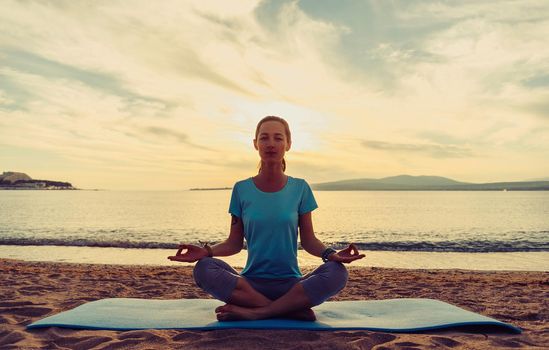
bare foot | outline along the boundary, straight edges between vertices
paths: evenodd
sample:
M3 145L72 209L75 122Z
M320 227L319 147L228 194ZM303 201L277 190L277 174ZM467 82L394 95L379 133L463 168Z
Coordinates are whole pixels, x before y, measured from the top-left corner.
M258 308L252 308L244 307L230 304L226 304L218 307L215 310L217 318L220 321L247 320L255 320L265 318L259 312ZM296 311L286 314L279 316L278 318L292 319L304 321L316 321L316 316L314 312L311 308Z
M217 319L220 321L248 320L255 320L261 318L257 313L255 308L249 308L230 304L226 304L215 309Z
M311 308L307 308L309 309L305 309L296 311L286 314L280 316L279 318L287 318L296 320L307 321L314 321L316 320L316 316L314 312Z

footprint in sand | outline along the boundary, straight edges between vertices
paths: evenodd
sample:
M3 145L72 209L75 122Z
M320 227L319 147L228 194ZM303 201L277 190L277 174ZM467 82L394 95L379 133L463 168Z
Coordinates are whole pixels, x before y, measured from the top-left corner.
M492 339L492 344L496 345L496 348L502 348L506 347L511 348L531 348L538 347L542 348L542 344L536 344L523 340L519 338L514 337L512 338L498 338Z
M74 334L77 330L67 328L57 327L50 327L46 328L38 328L30 330L33 334L36 334L42 338L47 339L55 339L60 338L69 337Z
M86 337L64 337L51 341L55 345L63 348L78 349L91 349L96 347L100 344L112 341L114 339L110 337L98 336L88 336Z
M400 347L406 348L408 349L417 347L421 346L420 344L412 342L406 341L404 342L398 342L393 344L396 345Z
M21 307L14 307L6 309L5 311L12 314L21 316L32 317L37 317L45 315L51 312L53 308L43 307L33 307L29 306L23 307L25 306Z
M461 343L452 339L444 337L433 337L432 340L435 344L436 345L442 345L451 348L459 346Z
M348 339L344 339L346 344L352 348L367 349L373 349L371 348L380 349L390 349L382 345L383 344L388 343L396 339L396 336L390 334L380 333L367 333L364 335L353 333L349 333L345 335L347 335Z
M182 342L189 341L195 341L202 338L203 336L201 333L189 331L180 331L182 332L176 335L171 338L173 341L177 342L184 341Z
M161 342L166 339L150 332L144 331L128 331L121 333L118 337L118 339L122 340L131 339L136 339L142 341L148 341Z
M370 335L371 339L372 339L377 343L375 344L380 344L390 342L396 339L396 336L391 334L383 333L375 333Z
M15 306L32 305L45 305L45 303L35 303L28 301L9 301L5 302L0 302L0 307L11 307Z
M396 339L395 335L384 333L379 333L368 331L337 331L333 333L339 340L337 341L343 341L347 344L353 348L367 349L371 349L373 348L381 350L390 348L384 346L380 344L388 343Z
M2 333L0 336L0 348L4 348L5 346L15 344L20 341L24 339L25 339L25 335L21 332L17 331L12 331L14 332L6 332L7 334Z
M295 339L300 339L306 342L310 342L319 340L322 337L317 333L319 332L309 331L296 331L292 333L292 337Z
M10 319L4 316L0 315L0 325L3 324L12 324L12 322L10 322ZM0 335L1 337L1 332Z
M19 289L19 291L21 295L30 296L39 295L47 293L49 291L55 291L50 288L42 287L39 286L35 287L24 287Z
M140 345L142 346L142 340L128 339L121 341L114 341L100 348L102 350L127 349L131 349L136 348ZM162 348L162 343L158 344L155 344L156 347L161 348Z

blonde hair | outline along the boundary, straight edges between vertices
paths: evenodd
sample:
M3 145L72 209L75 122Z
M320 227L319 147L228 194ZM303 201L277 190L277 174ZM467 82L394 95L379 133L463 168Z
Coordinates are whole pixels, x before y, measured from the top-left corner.
M289 125L286 120L280 117L276 116L267 116L262 119L261 119L257 125L255 135L255 139L257 139L259 133L260 127L264 122L273 121L279 122L283 124L285 131L286 138L288 142L291 142L291 134L290 130ZM282 170L285 171L286 167L286 163L284 158L282 161ZM261 163L261 159L258 166L258 174L261 170L262 162Z

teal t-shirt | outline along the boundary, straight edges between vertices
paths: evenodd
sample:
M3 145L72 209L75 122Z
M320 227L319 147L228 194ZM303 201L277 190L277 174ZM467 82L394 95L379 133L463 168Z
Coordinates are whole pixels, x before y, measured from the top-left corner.
M241 274L247 277L264 278L282 278L301 277L302 275L297 263L297 250L298 220L299 216L313 210L318 207L310 187L305 180L288 176L287 182L284 188L277 192L264 192L258 189L251 178L237 182L233 188L229 209L229 213L241 218L243 222L244 234L247 243L248 255L246 266Z

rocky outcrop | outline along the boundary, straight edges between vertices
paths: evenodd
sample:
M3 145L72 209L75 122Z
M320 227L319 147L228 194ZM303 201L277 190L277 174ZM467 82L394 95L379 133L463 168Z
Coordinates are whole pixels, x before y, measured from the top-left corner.
M12 184L18 181L28 181L33 179L25 173L15 172L3 172L3 173L0 177L0 183L10 183Z
M46 180L37 180L33 179L25 173L13 172L3 172L0 176L0 189L4 189L37 190L75 190L71 183L65 182Z

